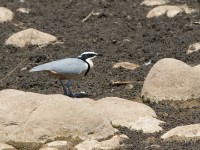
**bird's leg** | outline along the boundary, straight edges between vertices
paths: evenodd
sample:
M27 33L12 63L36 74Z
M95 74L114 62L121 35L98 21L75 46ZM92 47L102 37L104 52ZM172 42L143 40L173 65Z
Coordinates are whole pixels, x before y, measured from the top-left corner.
M67 91L61 79L59 79L61 86L63 87L64 95L67 95Z
M69 96L71 97L75 97L75 95L70 88L71 82L71 80L68 80L66 84L66 86L69 92Z
M66 86L69 92L69 96L72 97L76 98L74 97L79 98L87 97L88 95L84 92L79 93L77 94L73 93L71 89L70 90L71 80L67 80L69 81L66 83Z

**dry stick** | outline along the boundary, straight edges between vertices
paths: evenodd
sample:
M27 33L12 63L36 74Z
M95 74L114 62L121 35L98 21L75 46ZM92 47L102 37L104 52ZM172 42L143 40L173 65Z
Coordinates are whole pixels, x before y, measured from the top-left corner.
M27 60L27 58L25 59L18 64L15 68L4 77L0 80L0 82L1 84L3 80L4 80L9 76L22 64Z
M100 12L93 13L95 12L93 10L88 16L84 18L81 22L85 22L86 21L92 16L99 16L100 14Z
M115 86L116 85L125 85L133 83L133 81L117 81L111 80L111 85Z
M92 12L89 12L91 13L80 22L84 22L88 20L88 18L94 14L93 10Z
M193 22L193 24L200 24L200 21L196 21L198 22Z

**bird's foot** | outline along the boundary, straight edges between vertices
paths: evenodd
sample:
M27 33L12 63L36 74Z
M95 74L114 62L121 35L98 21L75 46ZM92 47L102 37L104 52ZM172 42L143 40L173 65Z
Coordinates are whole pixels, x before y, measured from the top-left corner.
M63 94L67 96L68 95L66 90L65 89Z
M70 97L77 98L84 98L90 96L90 95L84 92L80 92L82 93L76 93L78 94L72 93L71 92L68 96Z

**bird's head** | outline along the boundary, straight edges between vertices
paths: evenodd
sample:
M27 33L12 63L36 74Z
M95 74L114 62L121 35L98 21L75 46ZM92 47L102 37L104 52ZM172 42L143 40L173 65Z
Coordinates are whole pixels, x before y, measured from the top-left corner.
M93 52L84 52L78 56L78 58L83 60L92 59L98 56L102 56L102 54L100 54Z

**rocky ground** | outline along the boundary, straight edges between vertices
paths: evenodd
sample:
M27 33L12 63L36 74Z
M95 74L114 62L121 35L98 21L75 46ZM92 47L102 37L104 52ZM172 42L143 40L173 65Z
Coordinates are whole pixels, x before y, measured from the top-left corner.
M34 66L50 61L71 56L74 57L85 51L93 51L104 54L104 57L94 59L95 67L95 71L89 76L79 81L74 81L72 85L73 91L84 91L90 94L90 98L97 100L101 98L112 96L124 98L133 101L141 101L140 97L142 88L145 78L152 67L158 60L168 57L180 60L192 66L198 65L200 61L200 53L196 52L188 54L186 52L190 45L200 41L200 24L194 22L200 22L200 15L198 11L191 14L181 13L171 19L165 15L160 17L150 18L146 18L147 13L154 7L140 5L141 0L135 0L134 2L130 0L119 1L115 0L86 0L82 1L74 0L26 0L25 3L21 3L17 0L1 0L1 6L8 8L14 12L14 19L10 22L0 24L0 61L1 59L0 68L0 90L7 89L13 89L44 94L62 94L62 90L57 80L42 73L29 73L28 70ZM198 106L191 108L179 108L161 103L145 103L155 110L159 120L167 122L163 126L163 131L152 134L143 134L142 132L132 131L126 128L120 128L118 129L129 137L125 142L125 149L159 149L176 149L200 149L200 140L180 141L165 141L160 139L160 136L167 131L177 126L198 123L200 122L200 107ZM59 42L42 47L38 46L27 46L23 48L16 47L9 45L4 45L5 40L15 33L28 28L33 28L53 35L58 38ZM187 0L183 1L175 0L170 0L170 5L186 4L193 9L200 9L200 4L199 0ZM122 68L114 69L112 65L120 61L125 61L137 64L140 66L134 70L129 70ZM133 88L128 88L124 85L118 86L111 85L111 80L122 81L132 81ZM20 7L25 7L31 10L29 14L19 12L15 11ZM94 14L84 20L93 10Z

